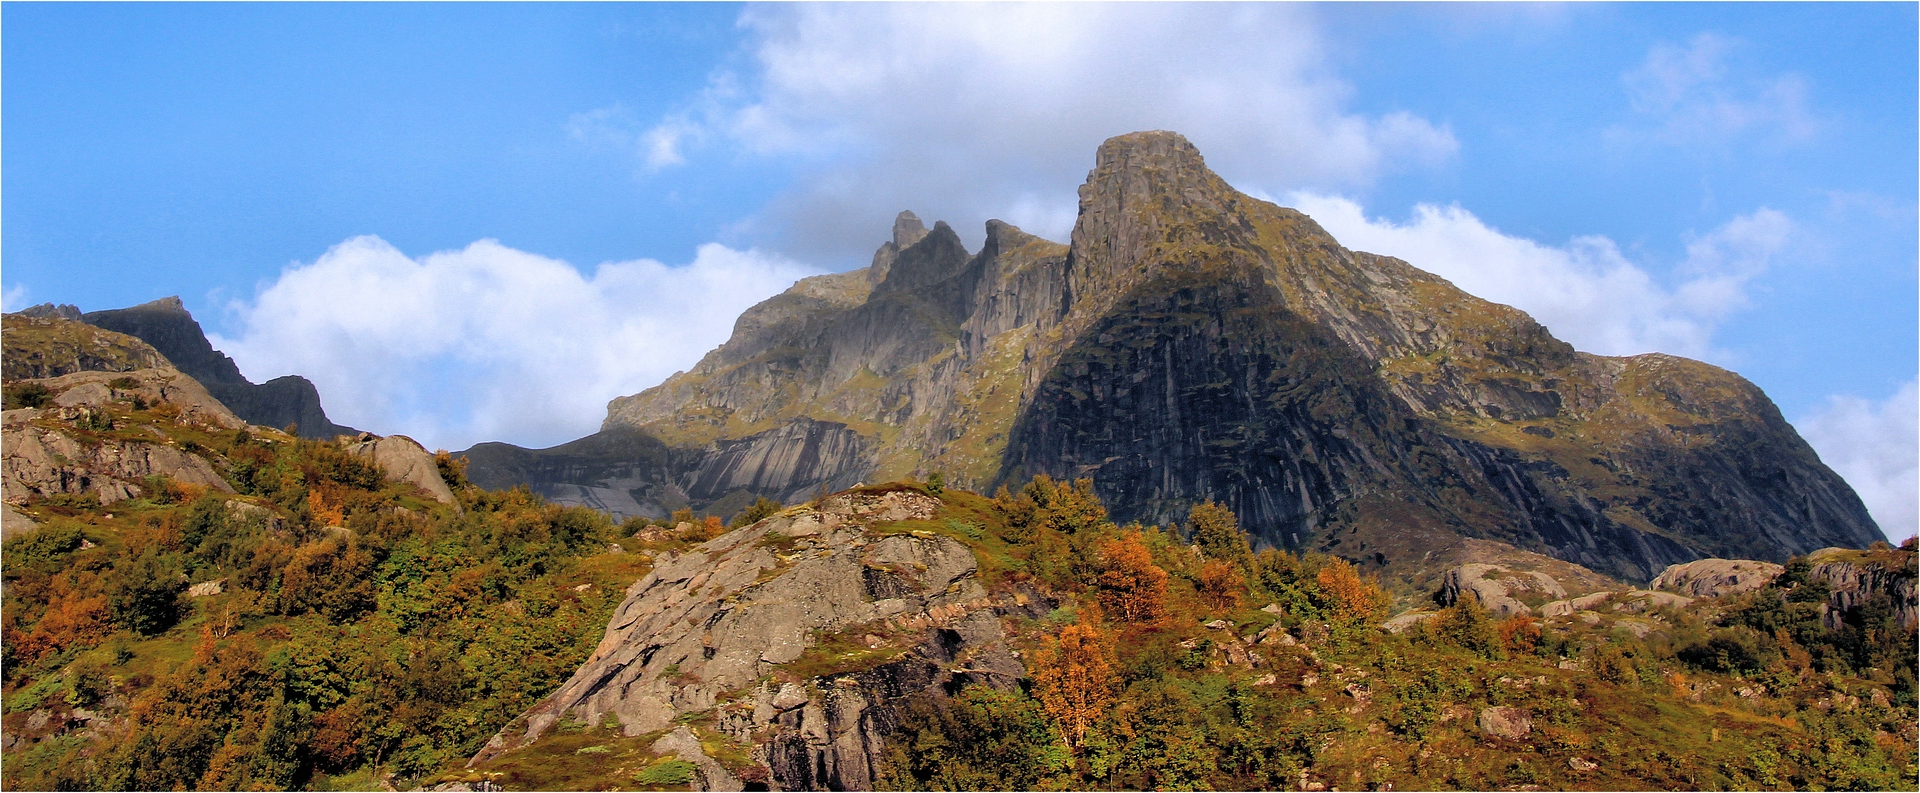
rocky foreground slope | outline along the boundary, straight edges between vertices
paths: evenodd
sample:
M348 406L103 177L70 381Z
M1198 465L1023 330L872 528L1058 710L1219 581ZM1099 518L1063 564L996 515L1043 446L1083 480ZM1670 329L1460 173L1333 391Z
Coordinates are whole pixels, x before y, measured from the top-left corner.
M1010 688L1026 674L1003 635L1002 616L1042 617L1050 606L1032 590L991 597L979 580L974 552L952 538L924 532L884 532L879 525L932 518L940 502L914 489L847 492L706 541L685 553L656 557L654 570L629 588L597 650L566 684L488 744L473 762L479 764L538 739L566 717L596 725L611 717L629 737L666 731L655 751L695 756L708 788L737 790L743 781L701 752L682 718L717 713L710 730L748 747L781 789L872 789L879 778L885 737L897 727L887 702L921 691L946 692L973 683ZM846 672L817 680L810 674L838 667ZM852 636L851 647L821 637ZM870 663L846 664L851 654L863 655Z
M1465 540L1496 542L1644 583L1668 565L1713 556L1774 560L1828 546L1862 547L1881 536L1854 492L1822 463L1759 389L1727 370L1663 354L1610 358L1577 352L1517 309L1480 300L1400 260L1345 249L1306 215L1240 194L1208 169L1194 146L1174 133L1148 131L1106 141L1080 194L1080 214L1068 246L990 221L982 250L969 253L951 228L903 213L869 269L812 278L744 313L727 343L659 386L612 402L601 434L547 451L486 444L466 452L475 480L495 487L523 482L556 499L656 518L684 505L726 516L761 495L791 503L855 483L942 473L952 483L985 491L1038 474L1090 478L1117 518L1167 524L1209 498L1233 508L1261 546L1326 550L1388 574L1403 585L1459 560Z
M1753 560L1707 559L1668 567L1652 589L1629 588L1569 566L1525 570L1471 563L1446 571L1434 607L1355 620L1339 594L1324 558L1240 557L1254 587L1226 600L1209 599L1201 562L1217 552L1153 538L1140 550L1175 581L1159 617L1131 616L1110 597L1135 579L1116 576L1126 535L1108 522L1071 527L1058 501L1024 530L1000 502L897 483L841 492L686 548L656 551L651 571L627 589L590 658L559 688L510 724L435 789L668 779L700 789L851 790L922 784L941 789L1059 784L1136 787L1178 778L1169 768L1117 779L1098 769L1127 766L1115 745L1138 742L1148 765L1170 765L1168 739L1143 737L1178 723L1185 752L1219 753L1197 779L1321 789L1350 785L1349 764L1380 770L1379 781L1475 788L1474 777L1428 762L1429 755L1516 758L1547 766L1537 778L1601 788L1646 786L1660 774L1599 747L1700 728L1697 713L1843 712L1869 703L1889 715L1911 707L1911 671L1864 670L1890 689L1824 690L1802 644L1833 670L1846 663L1819 645L1896 647L1914 628L1914 551L1827 549L1782 566ZM1072 740L1060 691L1060 637L1095 623L1107 647L1072 674L1085 675L1104 743ZM1271 721L1253 718L1246 738L1218 721L1179 723L1183 701L1215 694L1238 719L1272 706ZM1239 755L1264 741L1317 759L1290 772ZM1792 740L1753 733L1778 724L1745 715L1713 722L1733 740ZM607 754L607 766L567 776L554 769L588 751ZM1449 657L1438 673L1413 658L1448 646L1480 653ZM1019 720L1042 709L1060 730ZM966 765L1001 767L996 776L968 776ZM1188 681L1178 694L1156 689L1175 677ZM985 702L991 716L965 715Z

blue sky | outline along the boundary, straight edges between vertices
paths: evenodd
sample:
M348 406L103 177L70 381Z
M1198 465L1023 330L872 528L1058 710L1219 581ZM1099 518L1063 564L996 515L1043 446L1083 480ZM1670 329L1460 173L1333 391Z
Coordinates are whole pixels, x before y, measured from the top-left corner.
M489 438L545 446L594 430L608 398L650 386L724 339L735 314L802 275L863 265L900 208L949 221L976 245L989 216L1064 240L1078 187L1101 138L1141 128L1183 131L1232 184L1311 213L1350 246L1401 256L1486 297L1521 306L1581 348L1615 355L1656 350L1701 357L1754 379L1889 524L1913 530L1916 337L1918 30L1914 4L1242 5L1009 6L637 4L11 4L0 5L0 280L8 311L47 300L108 309L178 293L252 379L308 374L339 421L455 449Z

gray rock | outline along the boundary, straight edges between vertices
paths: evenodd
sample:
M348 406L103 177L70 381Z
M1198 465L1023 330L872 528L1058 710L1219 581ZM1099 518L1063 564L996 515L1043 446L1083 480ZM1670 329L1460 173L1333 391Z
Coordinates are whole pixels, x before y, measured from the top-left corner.
M873 524L930 517L939 503L916 491L835 494L814 508L794 509L702 543L685 554L659 556L652 571L629 587L595 652L564 685L523 716L524 729L499 735L473 759L477 763L534 740L568 714L594 724L611 713L629 736L667 728L682 715L714 710L717 729L750 747L783 789L865 789L873 787L890 719L889 699L954 683L1012 686L1025 672L1007 648L998 615L1001 611L1045 614L1046 602L1034 596L991 597L975 578L978 566L968 548L939 534L872 534ZM883 664L856 672L774 683L770 678L807 653L820 636L843 632L880 638Z
M1478 721L1479 730L1488 736L1510 740L1521 740L1528 736L1531 730L1531 716L1526 710L1514 707L1499 706L1486 708L1480 711Z
M0 538L11 538L32 531L40 525L18 509L12 504L0 504Z
M8 410L0 421L0 444L5 465L0 465L0 487L7 502L16 504L60 494L95 494L103 505L143 495L141 481L148 476L165 475L177 482L199 486L223 493L235 492L204 459L162 443L113 439L85 442L65 432L34 425L42 410Z
M1511 596L1511 592L1532 590L1564 597L1566 593L1552 578L1541 573L1528 573L1490 578L1486 574L1508 572L1507 568L1497 565L1474 563L1453 568L1444 574L1440 594L1441 604L1451 606L1463 593L1472 592L1487 611L1500 616L1529 615L1533 609Z
M671 754L696 766L699 777L695 790L718 791L739 791L744 789L744 783L732 774L721 764L706 754L696 737L688 727L682 725L657 740L649 748L657 755Z
M404 435L395 435L382 438L368 433L363 433L344 446L349 453L375 462L384 472L387 480L414 484L435 500L454 506L456 512L461 511L458 502L441 475L433 454L416 441Z
M1718 597L1763 588L1784 570L1782 565L1764 561L1748 560L1703 559L1691 562L1669 566L1649 584L1650 589L1671 591L1690 597Z

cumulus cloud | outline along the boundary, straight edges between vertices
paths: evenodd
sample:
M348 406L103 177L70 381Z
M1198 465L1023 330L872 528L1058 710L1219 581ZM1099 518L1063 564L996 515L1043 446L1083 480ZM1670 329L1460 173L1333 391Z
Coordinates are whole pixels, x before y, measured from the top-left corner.
M303 374L315 382L332 419L379 433L407 433L431 447L458 449L490 439L544 447L596 431L609 399L650 387L727 339L739 312L812 273L808 268L775 256L710 244L700 247L693 262L679 267L646 260L600 264L589 277L569 264L482 240L461 249L412 258L375 236L346 239L313 262L292 265L248 302L237 303L238 336L212 338L255 381L285 374Z
M1792 73L1766 78L1739 79L1729 61L1739 42L1713 33L1701 33L1684 47L1664 42L1653 47L1642 64L1621 76L1633 109L1656 123L1652 130L1613 129L1615 137L1646 135L1670 143L1717 142L1742 132L1759 131L1778 143L1799 143L1813 139L1820 126L1808 108L1806 79Z
M1889 538L1898 541L1915 535L1920 526L1915 507L1920 498L1920 399L1916 398L1916 381L1909 381L1887 399L1878 401L1845 395L1831 396L1825 404L1794 424L1799 432L1819 454L1823 461L1849 482Z
M1593 353L1621 355L1658 351L1700 358L1721 357L1712 347L1712 333L1723 319L1746 304L1746 287L1787 244L1795 226L1784 213L1764 208L1734 219L1687 244L1687 259L1675 269L1686 281L1670 288L1627 257L1613 241L1601 236L1582 236L1560 247L1504 234L1458 206L1417 205L1408 223L1366 217L1362 206L1349 199L1301 192L1290 195L1290 203L1316 220L1348 248L1397 257L1443 277L1471 294L1525 310L1560 338Z
M9 313L17 311L26 307L29 293L26 285L17 283L0 291L0 310Z
M1363 186L1391 168L1431 166L1451 158L1458 146L1449 129L1402 111L1372 116L1349 109L1350 87L1332 75L1309 8L1247 4L777 4L745 11L750 69L718 74L707 93L636 138L636 155L658 168L695 157L704 141L807 164L796 187L771 210L769 226L785 229L796 249L827 250L876 238L896 211L910 207L924 217L945 219L975 239L987 217L1000 217L1041 235L1063 240L1073 222L1077 188L1101 139L1156 127L1184 132L1230 180L1336 189Z

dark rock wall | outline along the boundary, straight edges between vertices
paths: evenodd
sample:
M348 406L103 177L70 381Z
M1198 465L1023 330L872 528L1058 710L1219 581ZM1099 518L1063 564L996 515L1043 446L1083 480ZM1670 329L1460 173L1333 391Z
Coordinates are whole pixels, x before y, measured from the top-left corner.
M203 331L177 297L168 297L130 308L90 312L83 316L88 324L140 338L160 351L174 366L196 380L238 416L252 424L278 428L297 423L300 436L321 439L359 432L328 420L313 384L301 376L285 376L257 386L246 379L229 357L212 348Z
M858 484L870 471L870 441L842 424L802 419L744 439L719 442L702 455L694 469L683 477L685 494L696 503L714 502L737 490L770 496L786 504L807 501L823 488L830 493Z

